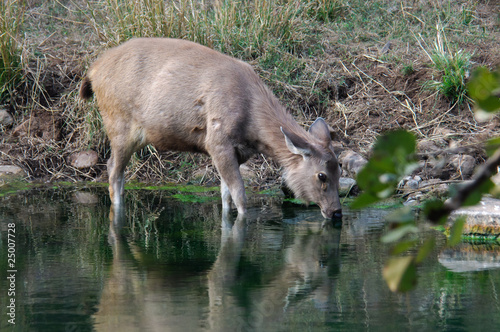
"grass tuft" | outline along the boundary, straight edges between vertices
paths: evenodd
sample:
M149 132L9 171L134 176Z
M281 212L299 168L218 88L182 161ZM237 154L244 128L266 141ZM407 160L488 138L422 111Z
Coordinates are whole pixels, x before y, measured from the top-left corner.
M462 50L453 51L446 40L446 36L443 29L438 26L437 31L437 37L434 43L434 48L429 52L424 49L431 62L431 66L440 78L438 79L429 81L428 85L450 100L452 104L462 105L467 99L467 93L466 80L469 76L469 72L471 65L470 59L473 55Z

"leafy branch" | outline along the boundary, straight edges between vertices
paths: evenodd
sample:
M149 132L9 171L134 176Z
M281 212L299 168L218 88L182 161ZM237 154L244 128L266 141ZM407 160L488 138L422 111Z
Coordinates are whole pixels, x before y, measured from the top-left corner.
M357 182L363 193L352 204L352 208L361 208L390 197L394 192L400 180L412 172L417 165L416 158L416 139L414 135L404 130L397 130L382 135L376 140L371 158L357 177ZM433 249L435 244L432 238L425 240L418 248L416 254L400 256L410 249L415 248L419 242L416 238L418 230L415 224L414 216L410 208L403 208L391 214L386 220L391 224L391 229L381 240L386 243L393 243L392 258L388 260L383 271L384 278L392 291L407 291L413 288L417 280L416 266L424 260ZM481 200L483 194L490 192L496 187L490 178L495 174L500 164L500 137L488 141L485 148L490 157L470 182L464 183L450 190L450 198L444 202L440 200L432 200L425 203L422 214L426 219L434 224L442 224L446 223L450 214L459 207L475 205ZM468 85L469 96L476 102L476 114L483 118L491 117L500 110L500 68L496 73L483 68L478 68L474 73ZM465 222L464 218L459 218L454 223L450 231L448 245L452 246L459 242Z

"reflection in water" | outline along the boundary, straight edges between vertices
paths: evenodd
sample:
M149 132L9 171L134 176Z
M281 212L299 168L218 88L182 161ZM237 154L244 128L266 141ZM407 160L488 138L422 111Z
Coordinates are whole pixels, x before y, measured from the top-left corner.
M331 222L313 222L302 225L299 233L284 251L284 263L267 282L249 290L245 289L245 277L240 272L240 259L250 221L239 215L233 223L229 214L223 214L221 220L221 243L219 253L213 265L206 273L206 287L208 295L207 314L200 310L199 295L188 291L176 292L169 283L168 279L154 275L141 260L141 249L129 241L124 230L126 219L124 210L115 211L111 208L110 216L109 243L112 247L113 259L110 272L103 289L98 311L94 316L96 331L135 331L139 330L152 331L179 330L191 331L199 329L214 331L234 331L259 330L279 325L290 306L305 301L314 301L319 309L327 302L330 290L329 280L339 269L339 253L340 229L334 228Z
M221 215L220 203L183 203L173 200L168 192L129 191L126 210L109 212L109 199L105 189L76 189L31 191L20 195L3 197L0 206L0 290L8 289L7 278L6 223L16 223L16 267L18 271L16 282L16 326L12 329L4 319L0 319L0 331L213 331L269 331L438 330L496 330L500 324L500 269L491 269L497 266L498 247L478 246L468 251L463 248L453 255L443 250L446 238L435 230L426 230L421 238L435 237L437 247L418 268L419 282L414 291L403 295L391 293L382 278L381 271L391 248L379 241L385 230L384 216L387 212L374 209L359 211L345 210L342 228L323 223L318 209L283 204L266 196L251 203L247 220ZM450 272L449 260L463 261L465 257L490 269L465 273ZM0 309L7 306L9 298L3 290L0 294Z
M451 248L447 248L440 253L438 258L439 262L449 270L455 272L467 272L488 270L500 268L500 248L498 245L490 244L477 244L463 243Z
M244 290L241 285L242 279L238 274L238 267L245 234L246 223L244 219L237 218L232 228L228 223L227 216L223 220L221 243L221 249L217 259L208 275L208 286L210 303L209 314L210 330L217 331L261 330L275 326L280 326L289 307L300 302L316 301L319 306L327 301L329 290L329 271L338 270L338 252L340 236L340 230L333 228L332 222L323 224L317 222L304 226L300 234L294 237L293 241L284 251L284 263L267 282L246 292L245 299L249 304L244 306L240 305L242 299L241 295Z
M197 293L176 289L180 286L173 277L171 281L156 270L148 269L148 264L143 260L141 248L128 238L124 229L127 223L124 208L115 211L112 206L110 214L109 233L109 241L113 254L113 259L108 276L103 289L97 313L94 315L95 327L96 331L174 331L178 330L193 331L199 329L199 322L202 318L199 311L200 304Z

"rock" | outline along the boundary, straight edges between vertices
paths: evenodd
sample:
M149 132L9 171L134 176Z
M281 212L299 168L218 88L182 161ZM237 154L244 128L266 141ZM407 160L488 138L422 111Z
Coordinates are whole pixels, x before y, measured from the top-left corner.
M481 236L492 236L500 234L500 200L492 198L483 198L476 206L461 208L453 212L450 217L451 220L456 220L459 216L463 216L467 219L462 232L464 234L471 234Z
M416 206L420 204L421 204L421 199L423 196L419 194L415 195L413 195L409 197L408 198L403 204L404 206L413 207L411 206Z
M350 194L352 195L356 195L359 193L359 189L355 180L351 178L343 177L342 176L339 180L339 195L342 196L346 196Z
M419 153L424 153L435 152L439 150L441 150L440 149L436 143L433 140L426 139L419 141L417 144L417 151L421 152Z
M402 179L398 185L398 188L403 190L406 191L413 191L419 188L421 181L422 183L422 179L420 176L416 175L417 176L408 176Z
M351 150L346 150L340 154L339 158L339 163L342 164L342 169L346 171L351 176L355 177L368 161L363 157L357 153Z
M6 126L10 125L14 123L14 120L7 110L3 109L0 109L0 125L4 125Z
M97 164L98 160L98 156L96 152L92 150L88 150L88 151L77 152L70 155L69 159L70 165L78 169L83 169L95 166Z
M11 177L24 176L25 174L24 170L20 167L15 165L0 165L0 178L5 177Z
M472 174L476 165L475 158L469 155L465 155L457 154L452 156L451 157L449 163L453 168L457 170L457 172L461 174L462 175L462 179L469 178Z
M437 159L433 158L429 158L426 163L426 174L432 178L436 178L448 180L452 174L456 173L454 169L448 162L447 158L441 158Z
M420 190L424 193L430 192L436 195L443 195L447 193L448 193L448 188L449 188L448 184L444 183L439 179L428 179L430 180L422 181L419 186Z

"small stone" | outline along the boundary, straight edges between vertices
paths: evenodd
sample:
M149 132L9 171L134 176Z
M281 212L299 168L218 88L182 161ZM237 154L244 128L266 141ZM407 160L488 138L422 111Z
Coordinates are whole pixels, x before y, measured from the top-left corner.
M0 109L0 125L3 125L7 126L13 124L14 121L12 117L7 110L3 109Z
M450 159L449 164L461 174L463 178L467 178L471 176L473 172L476 165L475 159L472 156L468 155L464 155L456 154L458 155L453 155Z
M414 190L419 188L419 181L414 179L412 179L406 182L408 183L405 184L405 188Z
M416 206L420 204L419 200L413 197L411 198L410 198L405 202L403 204L404 206L413 207L411 206Z
M440 149L439 148L435 142L431 140L425 139L426 140L422 140L417 143L417 150L422 153L426 153L438 151Z
M69 159L71 166L72 166L78 169L83 169L92 167L96 165L98 161L98 156L96 152L92 150L88 150L88 151L77 152L70 155Z
M241 176L245 179L254 179L256 178L256 174L255 173L250 167L245 164L241 164L239 169L240 171Z
M342 164L342 169L352 176L356 176L359 172L365 165L368 161L366 159L357 153L351 150L346 150L340 154L339 159L340 164Z

